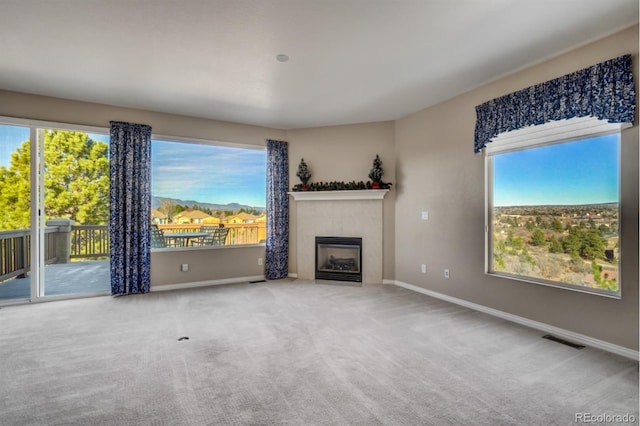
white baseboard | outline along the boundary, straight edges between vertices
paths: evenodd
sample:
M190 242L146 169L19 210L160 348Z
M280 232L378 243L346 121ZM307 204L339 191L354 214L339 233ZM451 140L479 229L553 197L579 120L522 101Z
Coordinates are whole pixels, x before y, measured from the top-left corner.
M640 360L640 353L634 350L564 329L515 315L457 298L400 281L396 280L383 280L383 284L394 285L458 305L516 323L551 334L564 339L606 351L635 360Z
M195 282L191 282L175 284L150 286L150 291L154 292L157 291L164 291L182 289L201 287L220 285L261 281L265 280L265 275L257 275L255 276L237 277L225 279L211 280Z
M296 273L288 273L288 277L291 278L298 278L298 274Z

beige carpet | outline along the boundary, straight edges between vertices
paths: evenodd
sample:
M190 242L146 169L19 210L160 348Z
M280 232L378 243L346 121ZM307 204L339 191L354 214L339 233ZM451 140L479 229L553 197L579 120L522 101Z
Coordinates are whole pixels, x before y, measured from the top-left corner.
M605 415L631 415L638 419L638 362L590 348L579 350L541 338L542 333L394 286L353 287L284 280L264 283L232 285L113 298L105 297L0 308L0 425L510 425L575 424L576 414Z

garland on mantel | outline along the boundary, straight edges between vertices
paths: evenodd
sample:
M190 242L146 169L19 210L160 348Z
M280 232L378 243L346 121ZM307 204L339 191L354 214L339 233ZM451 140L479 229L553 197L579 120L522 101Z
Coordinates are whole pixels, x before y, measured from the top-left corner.
M377 154L373 162L373 166L369 173L369 177L373 180L365 182L362 181L358 182L353 181L349 182L340 182L336 181L328 182L308 183L311 177L311 174L305 161L302 158L296 175L301 179L302 183L293 186L292 191L296 192L305 191L329 191L352 190L388 189L393 185L391 183L383 182L382 179L384 172L381 166L382 162Z
M392 185L391 183L379 182L377 189L371 181L365 182L362 181L358 182L353 181L349 182L341 182L333 181L331 182L316 182L306 184L308 185L298 184L292 187L292 191L296 192L307 191L328 191L351 190L359 190L382 189L389 189Z

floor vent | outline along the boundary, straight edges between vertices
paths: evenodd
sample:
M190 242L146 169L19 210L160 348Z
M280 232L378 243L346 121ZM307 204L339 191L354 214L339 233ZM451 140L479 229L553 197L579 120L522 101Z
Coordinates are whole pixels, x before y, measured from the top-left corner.
M541 337L558 343L560 343L569 346L575 349L584 349L585 347L586 346L567 341L551 335L545 335Z

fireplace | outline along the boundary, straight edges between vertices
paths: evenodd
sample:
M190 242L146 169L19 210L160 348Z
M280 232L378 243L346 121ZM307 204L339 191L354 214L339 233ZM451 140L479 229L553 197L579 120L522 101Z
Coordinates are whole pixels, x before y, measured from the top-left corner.
M338 190L336 191L307 191L291 192L290 196L294 199L292 212L295 225L290 229L292 241L295 245L295 270L291 271L290 275L302 280L314 280L316 276L316 261L315 240L316 236L339 236L358 237L362 239L361 281L354 285L381 284L383 280L384 250L383 236L385 219L383 213L385 205L384 196L390 190ZM348 284L347 282L335 281L336 284Z
M353 282L362 283L362 238L340 237L320 237L316 236L315 278L318 279Z

